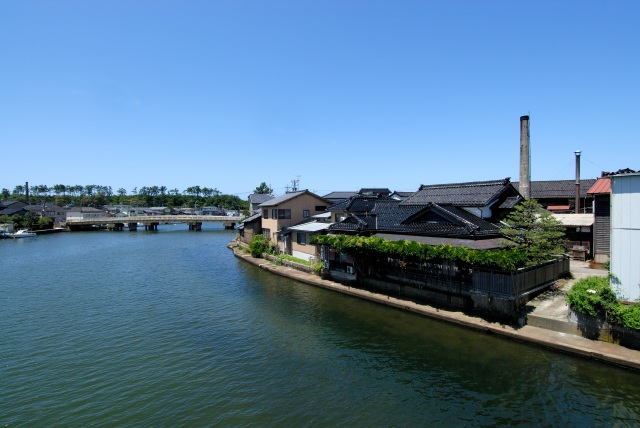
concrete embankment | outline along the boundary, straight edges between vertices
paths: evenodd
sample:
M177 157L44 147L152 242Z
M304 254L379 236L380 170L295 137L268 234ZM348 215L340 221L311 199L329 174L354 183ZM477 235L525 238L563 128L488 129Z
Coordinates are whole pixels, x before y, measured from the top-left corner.
M632 350L615 344L591 340L575 335L529 325L521 326L515 326L494 322L453 310L447 310L396 298L348 286L288 267L277 265L263 259L257 259L246 253L232 243L228 246L233 250L236 257L270 272L308 284L324 288L393 307L468 328L509 338L562 352L584 357L640 371L640 351Z

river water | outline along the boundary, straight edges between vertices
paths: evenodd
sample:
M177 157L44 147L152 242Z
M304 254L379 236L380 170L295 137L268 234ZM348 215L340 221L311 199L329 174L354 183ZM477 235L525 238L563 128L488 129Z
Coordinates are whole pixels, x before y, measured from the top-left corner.
M351 426L355 427L494 426L631 426L640 423L640 374L471 331L278 277L236 259L226 245L236 233L205 225L202 231L188 231L186 225L160 225L159 232L72 232L19 240L0 240L0 426L21 427L120 426L251 427Z

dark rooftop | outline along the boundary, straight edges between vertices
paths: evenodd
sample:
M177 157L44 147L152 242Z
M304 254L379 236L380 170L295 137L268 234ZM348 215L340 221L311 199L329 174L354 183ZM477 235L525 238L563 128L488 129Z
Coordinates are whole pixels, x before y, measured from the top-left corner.
M422 185L419 190L401 203L403 205L426 205L430 203L441 204L451 204L461 206L485 206L507 189L511 184L508 178L500 180L432 185Z

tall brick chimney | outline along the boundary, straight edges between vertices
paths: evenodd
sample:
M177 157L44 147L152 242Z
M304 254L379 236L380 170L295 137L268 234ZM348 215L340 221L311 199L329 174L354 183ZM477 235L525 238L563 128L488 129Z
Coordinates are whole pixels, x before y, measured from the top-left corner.
M520 116L520 164L519 193L526 199L530 199L530 184L531 180L530 163L530 145L529 122L529 116Z

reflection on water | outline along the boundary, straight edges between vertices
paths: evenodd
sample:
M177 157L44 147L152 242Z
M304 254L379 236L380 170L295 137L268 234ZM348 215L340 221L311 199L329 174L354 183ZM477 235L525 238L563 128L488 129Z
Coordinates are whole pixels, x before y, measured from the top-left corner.
M476 426L575 426L630 425L638 421L640 390L638 374L486 335L281 278L239 261L225 247L235 232L218 229L187 231L185 225L160 225L160 231L72 233L39 237L23 244L0 241L0 266L4 275L0 288L1 365L0 425L19 426L117 425L270 426L369 426L471 425Z

